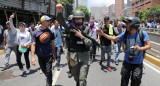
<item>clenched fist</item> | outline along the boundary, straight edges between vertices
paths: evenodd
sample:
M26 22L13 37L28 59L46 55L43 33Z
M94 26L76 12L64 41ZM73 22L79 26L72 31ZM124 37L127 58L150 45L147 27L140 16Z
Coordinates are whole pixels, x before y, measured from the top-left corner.
M58 11L58 13L61 13L63 8L65 7L61 5L63 4L57 4L56 7Z

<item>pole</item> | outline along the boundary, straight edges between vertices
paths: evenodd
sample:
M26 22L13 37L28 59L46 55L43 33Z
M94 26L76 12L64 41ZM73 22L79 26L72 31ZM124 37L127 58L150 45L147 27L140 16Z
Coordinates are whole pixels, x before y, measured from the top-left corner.
M6 17L7 22L8 20L8 18L6 10L4 10L4 13Z
M51 4L51 0L49 0L49 14L50 16Z

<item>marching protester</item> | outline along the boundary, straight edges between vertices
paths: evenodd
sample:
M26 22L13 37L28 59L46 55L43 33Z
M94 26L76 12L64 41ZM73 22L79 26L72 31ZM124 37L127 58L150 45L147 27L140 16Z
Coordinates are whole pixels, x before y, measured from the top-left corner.
M28 31L24 30L27 29L24 27L26 27L24 22L19 22L19 27L20 31L17 35L18 42L17 51L17 63L19 67L20 71L21 70L20 74L21 76L24 75L24 71L23 66L21 61L21 57L23 53L24 55L26 64L26 68L27 68L26 74L29 74L30 72L30 68L29 53L29 47L31 43L31 35Z
M41 25L41 23L42 22L38 21L36 27L35 25L36 30L37 28L38 30Z
M94 20L95 19L91 18L90 23L90 27L92 34L92 38L98 42L99 41L99 37L96 31L96 30L99 28L95 25ZM95 43L94 42L90 50L90 55L91 63L95 60L96 52L96 47L97 47Z
M70 29L70 33L69 44L68 48L70 60L71 72L74 77L74 78L76 82L76 86L86 86L87 84L87 77L89 68L88 64L89 56L89 50L92 44L92 41L82 35L82 31L84 32L91 37L92 36L91 33L90 29L87 29L90 27L84 27L83 25L84 17L84 13L82 11L78 10L73 13L73 18L75 27L79 29L78 30ZM62 4L57 4L56 7L58 11L57 20L58 20L60 24L65 26L65 22L62 15L62 11L63 7Z
M71 70L71 66L69 65L70 61L69 59L70 59L69 51L67 50L67 54L66 57L68 65L69 70L68 73L68 78L71 78L72 77ZM70 34L65 28L66 39L65 37L65 45L66 49L68 48L69 44ZM68 25L73 25L74 23L73 19L73 15L70 15L68 18Z
M31 52L32 56L31 58L32 64L33 65L35 66L36 64L35 54L34 56L35 52L38 57L38 60L40 67L42 71L45 75L47 79L46 80L46 86L52 86L52 64L55 60L56 59L55 46L54 42L55 36L54 38L54 33L51 32L49 28L51 23L50 18L47 16L45 15L41 17L41 19L42 25L36 30L34 32L32 36Z
M124 42L125 46L125 54L123 63L121 71L121 86L128 86L130 76L131 78L131 86L140 86L142 77L143 67L143 60L145 56L145 50L147 50L151 48L151 44L147 33L146 32L139 29L140 23L140 21L135 17L134 17L130 16L132 17L127 17L124 21L126 24L126 31L117 36L111 36L107 34L100 30L97 31L99 35L100 35L111 40L117 41L121 41Z
M32 36L33 33L36 29L34 23L31 23L29 29L28 30Z
M107 69L108 71L112 71L111 66L110 68L111 56L111 51L112 49L111 40L106 38L102 36L100 36L100 42L102 46L103 49L101 49L101 60L99 62L100 66L105 59L105 54L107 51ZM107 15L104 19L105 24L103 28L102 26L102 31L106 34L110 35L114 35L113 32L113 28L111 24L109 24L110 22L109 23L109 18Z
M4 62L4 66L2 70L2 71L7 69L9 66L10 55L13 50L16 55L17 51L17 34L18 30L14 27L13 22L14 14L12 14L9 19L10 20L6 22L6 25L7 29L5 30L3 35L4 39L3 43L3 47L6 51L5 59Z
M60 30L58 21L56 20L54 20L54 27L51 27L51 31L54 33L55 37L54 43L55 45L56 57L57 63L56 61L56 66L59 67L60 65L61 56L62 52L61 53L62 47L63 45L64 47L64 39Z
M1 45L3 41L1 40L3 40L2 33L4 28L3 27L1 24L1 21L0 24L0 45Z
M115 53L115 64L118 65L119 64L119 60L118 62L119 58L119 54L121 49L121 41L114 41L114 45ZM123 32L122 23L121 21L117 21L117 27L114 28L114 36L118 36L119 35Z

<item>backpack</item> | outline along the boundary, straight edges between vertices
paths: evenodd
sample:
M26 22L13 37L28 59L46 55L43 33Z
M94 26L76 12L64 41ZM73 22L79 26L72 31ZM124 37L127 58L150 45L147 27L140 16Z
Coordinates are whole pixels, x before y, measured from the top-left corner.
M142 42L142 46L145 46L145 44L143 40L144 39L143 30L142 29L138 29L140 40ZM125 31L124 38L124 43L126 46L127 42L127 39L128 31ZM143 50L143 56L145 59L145 56L146 50Z

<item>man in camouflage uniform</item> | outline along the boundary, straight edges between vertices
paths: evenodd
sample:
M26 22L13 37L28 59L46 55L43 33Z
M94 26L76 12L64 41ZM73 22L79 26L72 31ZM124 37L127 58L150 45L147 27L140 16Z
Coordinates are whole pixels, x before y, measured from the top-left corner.
M77 84L76 86L85 86L87 85L87 81L86 81L88 73L89 67L88 63L89 57L89 50L92 45L92 41L91 40L87 38L82 35L82 32L86 33L87 35L91 37L92 35L90 30L89 27L87 27L83 26L84 17L84 13L82 11L78 10L79 11L75 11L73 14L74 25L79 29L77 30L76 31L74 27L73 30L70 26L69 29L70 27L69 35L70 33L69 42L68 50L69 52L69 64L71 67L71 72L74 77L75 80ZM58 5L56 6L58 11L57 19L61 25L66 26L61 12L63 8L64 7L60 4L56 4Z

